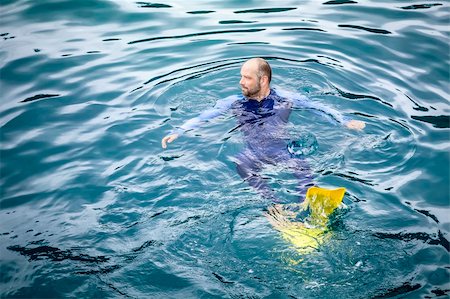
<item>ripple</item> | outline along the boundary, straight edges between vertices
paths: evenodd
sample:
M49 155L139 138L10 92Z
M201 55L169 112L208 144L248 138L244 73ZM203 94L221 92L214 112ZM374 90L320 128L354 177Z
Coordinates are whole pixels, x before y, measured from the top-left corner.
M383 29L379 29L366 27L357 25L351 25L339 24L338 27L347 28L351 28L366 31L373 33L382 34L391 34L391 32Z
M438 3L431 3L429 4L418 4L406 6L401 7L401 9L408 10L425 9L427 9L436 6L440 6L444 4Z
M444 236L440 230L436 236L432 236L426 233L399 233L395 234L389 233L384 233L378 232L373 235L377 237L383 239L394 239L401 240L407 242L414 240L419 240L432 245L440 245L445 248L450 253L450 243Z
M238 14L249 13L275 13L288 11L292 10L296 10L298 8L260 8L258 9L251 9L234 11L234 13Z
M136 2L136 4L138 4L140 8L170 8L173 6L166 4L157 3L143 2Z
M189 34L174 36L168 36L156 37L138 40L128 42L128 44L134 44L138 43L147 42L158 40L171 39L175 39L182 38L199 36L210 35L220 34L237 33L251 33L258 32L266 30L267 29L243 29L239 30L226 30L207 32L202 32Z
M209 10L201 10L197 11L189 11L186 13L191 14L208 14L216 12L217 11Z
M334 5L351 4L357 4L358 2L350 0L332 0L330 1L325 2L322 4L327 5Z
M436 128L450 128L450 117L449 115L429 116L418 116L412 115L411 118L422 122L431 124Z
M57 94L39 94L31 97L29 97L19 102L21 102L21 103L34 101L43 99L48 98L58 97L61 95Z
M296 27L292 28L284 28L281 30L290 31L304 30L315 31L326 32L325 30L318 28L301 27Z
M40 260L44 258L49 259L53 261L60 261L69 260L83 262L96 263L100 263L107 262L109 259L103 256L97 256L95 257L84 254L75 254L70 250L62 250L58 248L50 246L42 246L31 248L22 247L17 245L15 246L9 246L8 249L12 251L18 252L23 255L28 257L31 260Z
M236 20L223 20L218 22L220 23L218 24L249 24L254 23L257 21L252 21Z

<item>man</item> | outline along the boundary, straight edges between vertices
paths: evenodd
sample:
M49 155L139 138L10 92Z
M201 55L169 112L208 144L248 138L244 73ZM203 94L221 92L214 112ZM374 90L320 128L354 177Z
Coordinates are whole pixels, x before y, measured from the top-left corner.
M312 184L312 176L306 161L290 154L287 149L287 141L289 137L286 127L289 117L294 106L315 109L328 118L332 117L332 121L342 124L352 129L360 130L365 127L365 122L354 120L347 120L337 111L311 101L304 96L294 95L276 90L270 88L272 73L270 65L263 58L254 58L245 62L242 67L240 84L242 92L242 96L231 96L217 102L215 107L202 113L197 117L188 121L179 128L162 139L162 147L167 149L167 143L171 143L184 132L197 127L206 121L230 111L237 117L238 126L244 137L245 149L236 157L237 171L240 176L266 198L276 200L273 191L259 174L265 165L277 165L282 163L292 170L298 181L298 191L301 196L305 194L307 186Z

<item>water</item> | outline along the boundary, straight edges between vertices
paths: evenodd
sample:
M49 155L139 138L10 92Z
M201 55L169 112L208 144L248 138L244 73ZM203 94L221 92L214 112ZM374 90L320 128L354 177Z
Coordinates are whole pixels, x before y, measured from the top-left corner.
M449 143L449 55L450 11L448 2L358 1L210 1L149 3L128 1L0 1L1 157L1 206L0 217L1 298L95 298L429 298L450 295ZM296 110L290 118L293 137L308 131L316 137L319 149L307 158L321 186L347 188L345 207L336 216L328 241L316 252L303 256L283 240L262 214L268 204L241 180L232 161L243 144L232 117L223 117L177 140L163 151L159 142L166 133L214 104L216 100L239 92L239 69L244 60L256 56L266 57L274 69L273 86L305 94L368 124L362 133L335 126L308 110ZM295 179L281 168L268 168L265 174L283 201L295 202Z

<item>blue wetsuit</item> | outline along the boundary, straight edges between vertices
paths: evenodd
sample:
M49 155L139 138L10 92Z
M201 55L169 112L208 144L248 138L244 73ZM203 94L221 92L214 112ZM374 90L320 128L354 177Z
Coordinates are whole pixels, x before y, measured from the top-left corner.
M266 164L278 165L282 163L291 170L298 181L298 191L303 199L307 186L312 183L312 175L307 162L303 159L291 156L287 149L287 143L289 136L286 126L293 107L314 109L334 123L344 124L347 120L338 111L309 100L307 97L272 89L269 95L261 101L240 96L231 96L218 101L212 109L205 111L198 116L188 121L172 133L181 134L185 131L196 128L204 122L228 112L232 112L236 116L239 130L243 133L245 148L236 156L237 171L239 175L266 198L274 199L272 190L260 175L262 169Z

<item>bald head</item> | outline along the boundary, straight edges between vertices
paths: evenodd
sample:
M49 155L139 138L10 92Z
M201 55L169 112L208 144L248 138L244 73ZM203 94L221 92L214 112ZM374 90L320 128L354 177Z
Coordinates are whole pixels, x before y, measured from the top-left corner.
M243 66L247 67L253 71L255 72L259 79L264 76L267 76L269 84L271 81L272 73L271 68L269 64L265 59L261 58L251 58L245 62Z
M241 70L241 78L240 83L243 95L249 98L260 100L267 96L270 92L271 70L270 65L264 59L260 58L253 58L243 63Z

